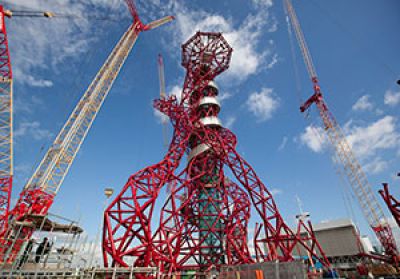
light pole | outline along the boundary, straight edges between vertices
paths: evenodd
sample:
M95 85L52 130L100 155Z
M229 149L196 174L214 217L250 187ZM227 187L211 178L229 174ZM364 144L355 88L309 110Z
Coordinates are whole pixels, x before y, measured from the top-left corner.
M95 240L93 249L92 250L90 259L88 267L90 268L92 266L94 257L95 257L96 251L96 245L98 245L100 234L102 227L102 222L100 222L99 225ZM103 206L102 213L103 214L105 210L108 203L109 198L113 195L114 191L114 189L112 188L105 188L104 190L104 194L106 197L105 201Z

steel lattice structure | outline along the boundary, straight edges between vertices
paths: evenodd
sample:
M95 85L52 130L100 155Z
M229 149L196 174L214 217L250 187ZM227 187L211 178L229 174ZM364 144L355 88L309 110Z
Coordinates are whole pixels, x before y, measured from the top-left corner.
M22 218L29 221L29 215L45 215L48 211L86 136L123 65L141 32L153 29L174 19L168 16L145 25L140 20L133 0L125 0L133 17L133 22L124 34L114 48L80 100L32 176L27 183L24 188L15 207L11 213L14 222ZM32 234L34 229L30 227L25 227L21 229L19 226L15 226L7 230L0 229L0 235L7 239L17 231L20 236L18 241L13 241L10 243L6 243L5 248L0 248L0 262L13 261L19 250L23 242L27 240Z
M400 201L393 196L389 191L389 186L387 183L383 183L383 189L378 191L380 192L379 193L383 199L392 215L398 226L400 227ZM400 176L400 173L397 175Z
M3 6L0 5L0 231L4 228L8 227L9 206L11 197L13 174L13 142L12 138L13 124L13 115L12 104L13 100L12 81L12 74L6 29Z
M305 112L314 104L316 105L327 137L333 148L337 161L341 163L341 170L347 179L355 196L368 223L384 248L387 255L386 260L398 263L398 252L391 228L376 197L373 192L366 175L354 154L340 126L330 111L323 97L311 55L308 48L299 22L292 4L290 0L285 0L285 7L292 23L307 70L313 85L314 94L300 107L301 112Z
M131 176L120 193L104 212L103 245L103 257L106 266L159 266L164 273L189 269L206 270L226 264L242 264L254 262L249 250L247 236L251 205L255 208L263 226L255 238L258 260L270 260L292 261L294 248L301 246L327 266L329 264L314 237L300 237L300 230L306 228L313 235L312 231L304 224L296 231L292 231L284 221L278 210L272 195L258 177L252 167L236 151L236 137L230 130L223 127L218 117L220 105L217 99L218 89L213 79L228 68L231 57L232 49L220 33L198 32L182 46L182 66L187 70L181 99L178 101L175 96L156 100L154 104L156 109L168 116L174 128L174 134L165 157L157 164L144 168ZM156 202L162 189L166 184L170 184L170 192L161 209L158 229L152 229L152 223ZM187 165L178 171L178 167L187 152ZM231 180L226 173L228 169L231 173Z

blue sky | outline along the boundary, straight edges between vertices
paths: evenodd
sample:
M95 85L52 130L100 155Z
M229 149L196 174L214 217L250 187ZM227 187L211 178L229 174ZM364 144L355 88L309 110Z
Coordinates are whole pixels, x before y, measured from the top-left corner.
M237 1L217 1L139 0L137 6L144 22L169 14L176 16L176 21L158 29L142 33L115 83L77 157L52 207L52 212L75 218L80 216L88 233L94 235L99 225L104 200L103 191L104 187L113 187L118 193L129 176L144 167L159 161L165 152L159 115L155 113L151 105L153 99L158 97L157 54L162 53L164 57L167 91L171 94L178 94L185 73L180 65L180 45L197 30L222 32L234 49L231 68L217 79L222 100L221 120L238 136L238 150L252 165L266 185L274 194L281 212L288 223L293 224L298 208L295 197L300 196L304 210L311 212L313 222L349 217L343 199L344 187L336 173L330 158L329 147L318 138L318 116L314 108L307 120L299 111L299 95L282 2L269 0ZM294 5L306 36L328 105L342 127L367 173L375 192L383 181L390 182L393 195L400 196L399 181L393 176L400 168L400 87L394 83L400 76L400 61L398 28L400 3L395 0L294 1ZM14 5L4 4L8 8L25 8L80 15L109 16L114 21L99 21L88 18L79 20L14 18L7 21L10 49L14 74L15 114L15 174L14 199L16 197L73 108L119 38L130 24L130 16L122 0L66 0L62 1L28 0L15 0ZM294 44L301 98L305 99L313 92L296 43ZM364 234L371 234L353 200L356 218Z

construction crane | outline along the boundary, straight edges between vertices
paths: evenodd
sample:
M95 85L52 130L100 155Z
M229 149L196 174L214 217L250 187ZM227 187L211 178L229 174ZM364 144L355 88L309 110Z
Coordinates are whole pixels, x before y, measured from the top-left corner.
M171 15L147 24L142 23L137 12L135 4L133 0L125 0L128 7L133 18L133 22L128 28L114 48L80 100L32 176L27 183L22 191L15 207L11 212L12 223L17 224L19 220L29 221L29 216L36 215L42 216L46 215L85 138L95 118L110 90L119 72L141 32L151 30L173 20ZM7 262L12 261L20 249L22 243L29 239L35 229L27 227L18 230L20 242L13 240L11 247L9 244L7 250L2 252L0 246L0 255L4 255L0 261ZM8 235L15 235L15 229L10 224L11 230L0 232L0 241L3 236L3 242L7 244Z
M27 11L9 10L0 5L0 232L6 230L8 227L8 221L13 180L13 100L13 94L11 61L9 52L5 18L18 17L43 17L47 18L60 17L71 17L75 18L78 16L58 13L57 14L49 11ZM96 20L101 18L95 17Z
M12 138L13 124L13 112L12 110L13 94L12 86L13 82L11 64L10 59L5 21L5 16L3 6L0 5L0 228L8 228L8 222L10 202L12 189L13 173L13 142Z
M286 11L289 17L301 50L307 70L313 85L314 94L300 107L300 112L306 112L314 103L319 111L327 137L332 145L336 156L341 164L342 170L348 180L360 206L363 214L385 250L386 254L385 259L392 262L397 263L398 252L391 228L376 197L375 196L364 172L360 164L356 158L341 128L330 111L323 97L313 62L293 6L290 0L284 0Z
M160 95L160 99L166 99L165 83L164 66L163 58L161 54L159 54L158 57L158 67L159 79ZM162 115L161 122L162 126L163 140L164 147L168 147L168 119L166 115Z

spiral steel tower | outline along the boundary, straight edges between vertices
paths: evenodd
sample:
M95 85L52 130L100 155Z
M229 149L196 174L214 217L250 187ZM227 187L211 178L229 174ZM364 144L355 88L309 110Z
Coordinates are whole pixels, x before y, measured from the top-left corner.
M153 266L160 267L162 272L171 272L192 269L203 271L226 264L231 265L250 263L254 262L248 246L248 227L251 206L255 207L262 224L257 230L255 241L258 259L266 261L273 260L290 261L294 259L292 253L295 247L301 246L327 266L329 264L314 237L302 237L300 233L306 226L303 222L295 232L290 229L281 216L271 194L258 177L253 169L236 151L236 137L231 131L223 127L218 117L220 106L217 98L218 88L214 81L215 77L227 69L231 60L232 49L220 33L198 32L182 46L182 66L187 70L181 98L178 102L175 96L155 100L155 108L168 116L174 128L174 134L167 153L162 161L152 166L144 168L130 177L121 192L106 210L104 215L103 248L105 266ZM166 184L171 185L170 193L163 204L159 217L159 226L153 231L152 226L156 202L162 188ZM187 153L187 161L183 169L177 170L184 153ZM231 175L226 175L229 168Z

